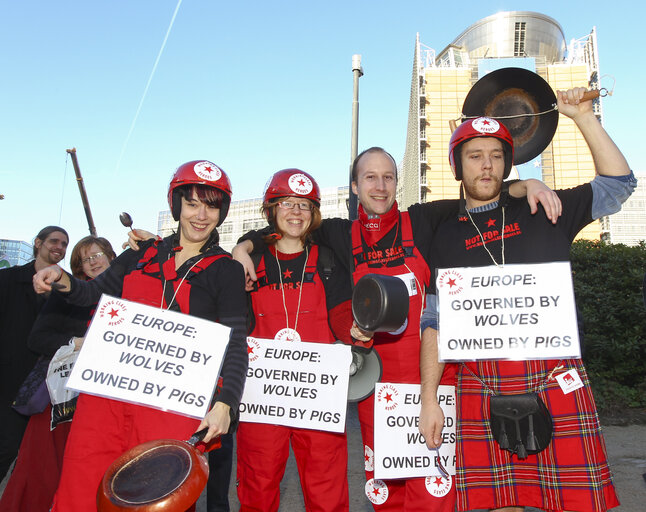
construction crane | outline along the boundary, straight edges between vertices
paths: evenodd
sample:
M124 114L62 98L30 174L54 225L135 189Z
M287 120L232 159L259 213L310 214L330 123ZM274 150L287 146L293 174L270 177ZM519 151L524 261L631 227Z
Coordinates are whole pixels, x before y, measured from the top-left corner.
M97 233L93 220L88 199L83 182L76 154L76 148L66 150L70 156L72 161L76 176L76 178L84 209L89 228L90 234L96 237Z

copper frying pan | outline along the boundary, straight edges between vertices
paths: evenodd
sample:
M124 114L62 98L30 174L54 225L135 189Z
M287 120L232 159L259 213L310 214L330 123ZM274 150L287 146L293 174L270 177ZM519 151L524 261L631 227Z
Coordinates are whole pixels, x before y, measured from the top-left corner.
M197 501L207 482L209 470L206 456L195 446L206 435L208 428L195 433L188 441L164 439L143 443L127 451L114 461L105 473L97 493L97 506L99 512L140 512L173 511L183 512Z

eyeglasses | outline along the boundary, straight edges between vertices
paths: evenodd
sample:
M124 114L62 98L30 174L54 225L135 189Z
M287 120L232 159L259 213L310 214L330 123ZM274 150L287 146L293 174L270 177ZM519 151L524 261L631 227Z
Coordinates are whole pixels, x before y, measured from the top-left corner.
M308 202L298 203L287 201L279 201L278 204L281 208L292 210L296 207L302 211L312 211L312 204Z
M83 264L90 262L93 262L98 259L105 255L104 254L103 252L99 252L84 258L81 260Z

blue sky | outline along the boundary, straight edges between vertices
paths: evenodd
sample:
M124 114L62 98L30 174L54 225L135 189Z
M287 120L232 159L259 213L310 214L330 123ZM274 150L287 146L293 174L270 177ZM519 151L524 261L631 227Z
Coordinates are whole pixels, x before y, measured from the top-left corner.
M46 1L0 1L1 108L0 139L0 195L0 238L30 240L43 225L59 223L68 229L72 243L89 233L67 148L75 147L98 232L117 246L126 237L126 229L119 224L118 213L129 211L137 226L156 230L157 211L165 208L167 184L176 165L192 159L207 158L222 166L232 179L235 200L259 196L268 177L276 170L297 166L312 173L323 187L346 184L350 153L352 86L351 56L361 54L365 74L360 81L359 149L381 144L400 161L404 150L414 42L417 31L423 43L439 52L471 23L502 10L530 10L547 14L562 24L567 40L586 36L593 26L597 26L601 72L616 78L614 96L604 101L605 125L636 171L646 171L645 154L639 150L644 102L642 94L645 66L630 63L643 53L643 20L646 8L634 2L587 2L584 10L572 2L443 2L419 1L234 2L183 0L177 10L178 0ZM175 12L176 16L147 90L147 85Z

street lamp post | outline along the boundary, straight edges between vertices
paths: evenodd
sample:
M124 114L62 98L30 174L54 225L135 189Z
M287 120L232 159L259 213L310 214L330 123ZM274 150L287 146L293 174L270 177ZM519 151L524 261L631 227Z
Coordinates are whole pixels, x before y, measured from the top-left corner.
M361 65L361 55L355 53L352 57L353 85L352 123L351 147L351 151L349 185L349 198L348 207L350 220L355 220L358 215L357 197L352 190L352 174L351 176L352 165L358 153L358 122L359 102L358 98L359 92L359 79L363 74L363 69Z

